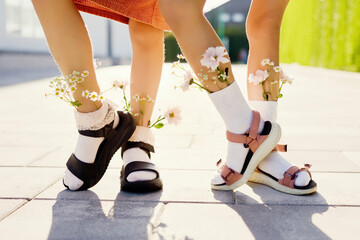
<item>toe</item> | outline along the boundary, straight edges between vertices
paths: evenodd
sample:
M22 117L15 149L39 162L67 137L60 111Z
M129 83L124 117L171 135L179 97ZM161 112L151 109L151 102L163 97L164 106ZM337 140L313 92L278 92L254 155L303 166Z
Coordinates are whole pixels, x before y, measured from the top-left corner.
M127 181L131 182L142 181L148 181L152 180L156 178L156 173L147 171L136 171L138 172L133 172L128 175L127 180Z
M307 186L309 183L311 179L311 178L308 172L306 171L302 171L297 174L298 177L296 179L294 184L297 186Z
M225 183L220 174L217 170L215 173L214 171L214 173L211 180L211 184L216 185L224 184Z
M64 181L64 183L69 189L74 191L79 189L83 184L84 182L78 178L67 169L65 173L63 181Z

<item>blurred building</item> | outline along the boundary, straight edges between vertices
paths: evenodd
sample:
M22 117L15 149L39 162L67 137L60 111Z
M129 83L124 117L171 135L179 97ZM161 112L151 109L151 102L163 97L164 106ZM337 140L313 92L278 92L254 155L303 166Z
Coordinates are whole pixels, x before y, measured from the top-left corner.
M36 15L34 9L30 0L0 0L0 52L40 53L47 53L49 52L43 31ZM117 58L128 62L131 58L131 50L128 29L126 25L88 14L81 13L87 26L92 40L94 53L95 57L108 57Z
M239 61L244 63L247 61L248 43L245 30L245 24L247 16L251 2L251 0L233 0L227 2L220 6L206 13L206 16L214 28L228 50L232 61Z

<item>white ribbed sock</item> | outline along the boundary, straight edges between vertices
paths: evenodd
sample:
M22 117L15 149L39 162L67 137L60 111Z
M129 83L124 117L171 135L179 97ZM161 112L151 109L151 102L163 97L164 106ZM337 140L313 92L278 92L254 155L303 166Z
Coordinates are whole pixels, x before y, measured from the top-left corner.
M219 91L209 94L209 96L217 110L223 119L225 123L226 127L228 131L237 134L244 134L250 127L252 120L252 111L243 96L236 82L233 82L231 85ZM250 148L245 148L243 144L230 142L228 141L227 153L226 160L226 165L230 168L238 172L240 172L242 168L247 154ZM212 178L211 183L216 185L225 183L218 171L216 171ZM261 118L259 129L259 133L263 130L264 122Z
M114 120L113 128L116 128L119 122L119 116L115 112L108 102L104 102L102 106L99 110L93 112L87 113L74 112L77 126L78 130L98 130L102 128L109 123ZM98 149L101 143L105 139L102 137L97 138L85 136L79 134L77 142L75 149L74 154L76 158L83 162L88 163L93 163L95 159ZM77 190L83 185L83 181L78 178L67 169L64 176L64 183L68 186L70 190Z
M147 162L151 163L151 160L145 151L140 148L136 147L137 148L132 148L125 150L123 154L124 168L128 164L132 162L137 161ZM135 131L129 141L134 142L143 142L149 144L153 146L155 142L154 137L150 129L146 127L137 126ZM127 178L127 181L131 182L142 181L147 181L152 180L156 178L156 174L154 172L146 171L137 171L129 174Z
M259 163L258 167L262 170L279 179L283 178L284 172L289 169L293 165L281 156L279 152L271 152L263 161ZM250 106L255 110L259 112L264 120L265 121L276 122L277 116L277 102L273 101L249 101ZM295 186L307 186L311 178L307 171L303 171L297 174L298 176L295 181Z

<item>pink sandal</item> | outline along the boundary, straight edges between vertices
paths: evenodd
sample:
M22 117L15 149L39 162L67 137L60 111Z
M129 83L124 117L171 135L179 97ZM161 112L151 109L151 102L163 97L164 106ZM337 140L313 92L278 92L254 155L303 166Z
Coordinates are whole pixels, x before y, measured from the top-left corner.
M237 188L246 183L256 168L259 163L271 152L277 144L281 136L281 130L280 126L276 123L272 123L267 120L264 124L264 128L260 135L258 131L260 120L260 115L257 111L253 111L253 118L251 126L249 130L246 134L237 134L231 133L228 131L226 132L227 138L230 142L239 143L243 143L245 147L249 147L249 151L244 162L242 170L239 173L233 170L226 166L220 159L217 164L219 171L225 183L216 185L215 184L211 184L212 189L219 190L233 190Z
M311 178L311 174L309 170L311 166L310 164L305 164L303 169L295 166L290 167L287 171L284 172L284 176L282 179L278 179L268 173L264 171L259 168L257 168L250 178L249 181L269 186L279 191L290 194L297 195L305 195L313 193L317 190L317 183L311 179L307 186L296 186L295 181L298 176L297 174L302 171L307 171ZM277 145L274 151L286 152L286 145Z

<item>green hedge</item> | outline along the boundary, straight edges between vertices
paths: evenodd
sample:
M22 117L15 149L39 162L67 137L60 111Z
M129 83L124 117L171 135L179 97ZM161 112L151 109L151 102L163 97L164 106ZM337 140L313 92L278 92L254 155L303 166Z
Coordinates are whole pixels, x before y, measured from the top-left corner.
M280 60L287 63L296 62L307 65L352 71L360 71L360 0L355 0L291 0L285 14L282 26L281 35L281 43Z

